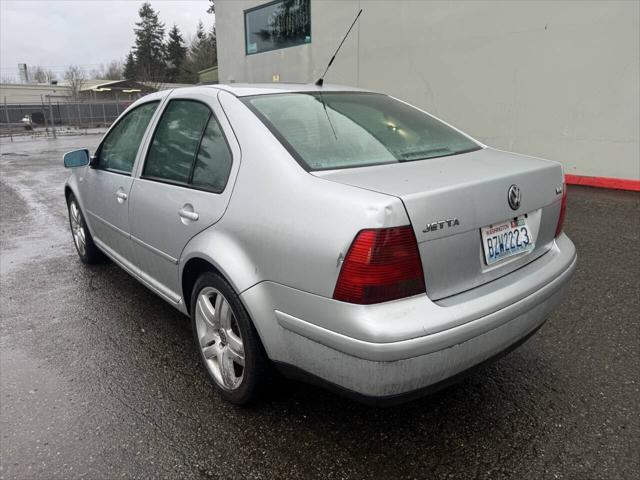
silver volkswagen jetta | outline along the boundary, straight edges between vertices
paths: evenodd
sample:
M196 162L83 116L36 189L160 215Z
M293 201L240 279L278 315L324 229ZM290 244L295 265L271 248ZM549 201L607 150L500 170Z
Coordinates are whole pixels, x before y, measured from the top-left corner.
M272 365L292 376L310 379L365 401L394 403L447 384L464 373L514 348L536 331L563 298L576 265L576 248L562 230L566 201L562 169L559 163L491 149L421 110L384 94L337 86L233 84L179 89L151 94L132 104L109 130L92 157L86 149L65 154L65 166L74 167L65 187L72 233L81 261L92 264L104 254L165 300L192 319L194 338L207 373L224 398L239 405L254 399L266 382Z

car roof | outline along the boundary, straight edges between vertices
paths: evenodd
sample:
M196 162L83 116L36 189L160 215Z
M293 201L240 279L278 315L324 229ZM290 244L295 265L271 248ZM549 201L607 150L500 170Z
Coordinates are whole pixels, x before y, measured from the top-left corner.
M325 84L321 87L314 84L282 83L235 83L231 84L222 84L196 85L158 91L146 95L138 99L129 106L128 110L136 107L144 103L155 100L161 100L175 91L186 93L209 93L216 95L218 91L226 91L237 97L289 93L312 92L358 92L377 93L372 91L354 87L335 84Z
M226 91L238 97L284 93L309 92L328 92L343 91L368 92L368 90L347 86L332 84L325 84L321 87L314 84L282 83L235 83L231 84L222 84L208 85L208 87Z

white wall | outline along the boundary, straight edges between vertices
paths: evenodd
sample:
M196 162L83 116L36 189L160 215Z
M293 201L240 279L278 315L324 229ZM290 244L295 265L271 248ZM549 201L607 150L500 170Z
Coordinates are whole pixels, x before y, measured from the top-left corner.
M270 82L273 74L279 74L281 82L311 82L319 76L359 8L365 9L328 75L326 82L354 85L385 92L420 106L492 146L561 161L566 173L640 180L640 1L568 1L458 2L353 0L333 1L312 0L312 44L245 56L243 10L267 1L216 0L216 12L220 82Z
M46 96L50 95L53 102L68 98L71 93L68 86L56 85L7 84L5 83L0 83L0 103L14 104L39 103L48 101ZM4 121L3 117L0 121Z

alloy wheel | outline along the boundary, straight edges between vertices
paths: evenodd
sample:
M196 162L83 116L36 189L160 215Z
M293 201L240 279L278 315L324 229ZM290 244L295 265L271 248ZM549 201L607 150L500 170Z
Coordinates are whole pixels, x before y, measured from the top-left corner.
M238 388L243 380L245 362L245 355L242 335L232 307L222 293L213 287L205 287L199 293L196 305L195 320L198 341L207 369L218 385L227 390L234 390Z
M71 228L76 247L81 256L84 256L86 252L86 235L84 221L79 208L75 200L72 200L69 208Z

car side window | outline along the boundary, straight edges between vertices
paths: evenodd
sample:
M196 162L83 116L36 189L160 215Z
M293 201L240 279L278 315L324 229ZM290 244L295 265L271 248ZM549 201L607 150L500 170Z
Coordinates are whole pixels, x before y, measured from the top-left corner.
M219 123L209 108L204 104L194 100L171 100L167 106L159 122L149 149L142 176L144 178L193 187L219 193L224 190L231 170L232 155Z
M220 126L215 117L211 116L203 136L193 172L192 183L194 186L208 189L215 192L222 192L226 185L231 170L232 158L230 150Z
M155 111L159 104L159 101L153 101L139 106L134 109L123 117L108 134L101 145L98 154L98 168L127 174L131 173L137 152L147 127Z
M150 146L142 177L184 184L188 184L191 175L191 171L201 139L211 113L210 109L205 105L199 102L188 100L172 100L168 105L162 115Z

